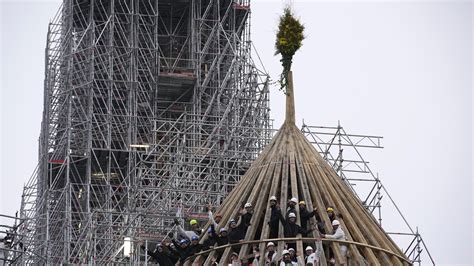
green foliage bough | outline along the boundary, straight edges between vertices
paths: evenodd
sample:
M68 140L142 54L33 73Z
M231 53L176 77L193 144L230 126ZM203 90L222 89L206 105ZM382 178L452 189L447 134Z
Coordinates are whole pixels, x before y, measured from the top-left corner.
M280 18L277 36L275 46L276 50L275 55L280 54L282 57L280 61L282 61L283 71L280 77L280 90L282 90L286 93L286 88L288 84L287 75L291 68L293 56L298 49L302 46L302 42L304 38L303 31L304 31L304 27L299 20L295 18L293 13L290 7L286 7L284 10L284 13Z

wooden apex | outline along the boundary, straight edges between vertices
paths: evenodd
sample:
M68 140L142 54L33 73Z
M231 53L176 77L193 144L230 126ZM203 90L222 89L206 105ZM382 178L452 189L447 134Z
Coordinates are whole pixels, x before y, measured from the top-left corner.
M285 123L291 124L295 125L295 110L294 91L293 84L292 71L289 71L287 75L289 75L287 77L288 83L286 91L286 112Z

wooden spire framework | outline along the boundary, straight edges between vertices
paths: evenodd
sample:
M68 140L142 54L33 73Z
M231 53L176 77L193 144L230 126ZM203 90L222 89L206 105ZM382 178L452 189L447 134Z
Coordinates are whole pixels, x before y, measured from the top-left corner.
M225 200L218 210L222 217L219 227L227 227L230 220L239 218L239 210L247 201L253 205L254 211L250 225L240 249L239 258L246 257L251 251L251 247L248 241L257 240L268 240L270 231L268 224L271 214L268 199L272 196L277 196L283 215L287 207L287 203L290 198L295 197L300 201L305 201L308 211L316 208L319 215L324 222L324 226L327 233L333 232L331 222L326 212L327 206L333 206L343 229L346 234L347 240L357 244L348 244L348 258L342 258L338 241L327 241L339 264L348 263L356 265L408 265L409 261L400 249L378 224L373 216L366 211L362 204L335 172L324 160L295 125L295 110L292 71L288 75L288 86L286 94L286 116L285 121L270 143L254 162L238 184ZM210 265L211 259L215 254L215 250L191 258L195 265ZM231 246L226 246L219 261L219 265L226 265L233 251ZM303 240L300 238L296 241L298 253L303 255ZM278 254L281 254L285 241L278 241ZM280 222L279 233L279 238L284 240L283 228ZM265 241L260 241L259 247L262 255L265 248ZM324 251L321 255L321 265L327 264L326 258ZM308 237L319 237L319 233L313 230ZM313 216L308 223L317 224ZM201 239L201 243L206 239L208 235L203 235ZM297 214L297 223L300 224L299 212ZM260 264L263 265L263 256ZM188 266L191 260L187 260Z

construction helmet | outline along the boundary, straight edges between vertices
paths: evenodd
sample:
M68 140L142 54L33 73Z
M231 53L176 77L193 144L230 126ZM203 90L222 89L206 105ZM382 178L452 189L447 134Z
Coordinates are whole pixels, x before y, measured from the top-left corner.
M252 204L248 202L244 205L244 208L247 208L252 207Z
M300 200L299 205L306 205L305 202L306 201L301 201Z
M334 209L332 207L328 207L327 210L327 212L334 212Z
M269 201L273 201L272 200L274 201L278 201L277 200L276 196L271 196L269 200Z
M296 214L292 212L290 212L288 216L290 218L296 218Z
M294 202L296 205L298 202L297 198L294 197L290 199L290 202Z
M275 246L273 242L268 242L267 245L267 247L271 246Z
M191 221L190 219L190 223L191 227L192 225L196 225L198 223L197 220L193 219Z
M333 226L338 225L340 225L340 222L337 220L333 220L332 223Z
M283 250L282 252L282 256L287 255L289 255L289 251L287 250Z
M310 246L309 246L305 249L306 251L311 250L312 252L313 248Z

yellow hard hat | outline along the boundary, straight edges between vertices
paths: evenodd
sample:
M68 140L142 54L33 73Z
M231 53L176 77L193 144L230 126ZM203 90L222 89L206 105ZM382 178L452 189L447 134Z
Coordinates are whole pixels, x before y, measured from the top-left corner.
M197 220L193 219L190 221L190 225L194 225L198 223Z
M334 209L330 207L328 207L327 210L327 212L334 212Z
M302 205L306 205L305 202L306 201L300 201L299 204Z

